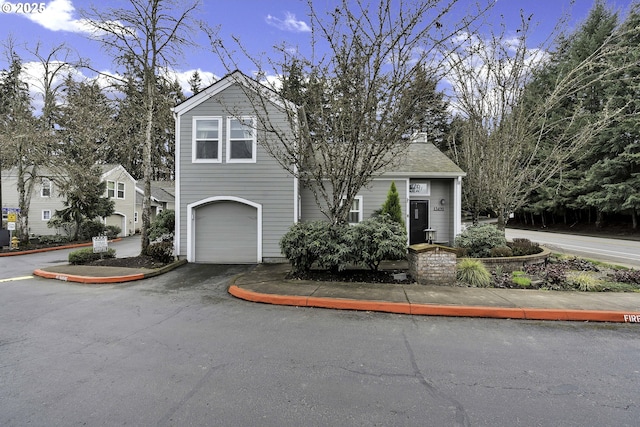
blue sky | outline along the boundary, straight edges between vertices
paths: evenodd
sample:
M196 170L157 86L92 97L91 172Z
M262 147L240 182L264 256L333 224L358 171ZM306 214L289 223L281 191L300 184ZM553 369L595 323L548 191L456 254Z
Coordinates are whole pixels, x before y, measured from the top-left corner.
M0 69L6 69L7 62L3 47L10 36L13 40L19 53L32 74L37 74L37 66L31 62L34 58L27 52L40 43L44 53L63 42L80 56L90 59L94 68L110 73L114 70L112 60L102 51L98 42L87 38L79 18L78 9L86 8L93 4L102 4L92 0L44 0L42 9L25 13L30 3L0 0ZM283 43L303 48L309 45L310 36L306 0L204 0L199 11L199 17L207 21L211 27L219 27L223 41L233 35L240 37L248 50L254 54L271 54L274 46ZM570 13L570 25L575 26L585 19L593 4L593 0L499 0L488 16L488 27L504 19L509 30L514 31L519 22L520 9L527 15L532 15L535 28L533 43L544 40L552 30L555 23L563 13ZM176 76L186 89L186 81L194 70L199 70L205 83L225 74L225 70L217 58L208 48L206 37L197 38L203 48L186 50L175 70ZM633 0L607 0L606 4L624 13ZM313 3L317 10L336 7L340 1L319 0ZM128 2L124 0L102 0L111 7L127 7ZM463 6L475 4L475 0L462 0ZM92 76L88 70L81 70L82 75ZM252 69L243 69L244 72L251 73Z

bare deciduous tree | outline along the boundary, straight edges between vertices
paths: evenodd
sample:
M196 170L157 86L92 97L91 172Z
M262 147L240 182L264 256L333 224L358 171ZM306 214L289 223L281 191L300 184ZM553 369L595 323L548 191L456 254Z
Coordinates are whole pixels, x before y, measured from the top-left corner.
M492 2L461 14L455 13L462 2L455 0L404 1L376 0L343 1L323 16L309 0L310 46L308 56L285 45L280 48L278 58L264 63L245 50L238 39L239 50L253 61L260 77L276 72L285 89L273 92L261 90L246 91L258 118L258 127L275 137L260 142L285 169L313 191L318 206L325 216L334 223L344 222L356 194L375 177L391 166L406 149L416 102L406 96L413 83L417 71L427 70L427 78L435 78L444 59L439 53L442 43L469 29ZM294 133L283 132L266 112L266 104L277 99ZM230 70L237 69L237 53L214 38L211 44Z
M133 64L142 76L144 91L143 101L145 114L144 147L143 153L144 191L141 233L141 253L145 252L149 244L148 230L150 225L151 205L152 154L155 102L157 98L159 72L163 70L175 66L183 48L194 45L191 37L202 24L196 25L195 14L200 1L196 0L189 3L171 0L129 0L132 9L111 9L99 10L95 8L82 12L88 23L94 30L105 49L113 55L116 61L124 65Z
M475 209L476 221L478 212L483 209L496 211L499 227L504 229L510 213L522 207L531 193L543 185L567 164L583 153L583 148L622 110L605 106L596 114L584 107L580 96L594 83L618 76L621 68L629 65L608 66L617 48L613 40L621 34L615 34L571 69L558 73L544 90L529 90L528 84L545 63L545 51L541 49L532 50L527 47L529 28L528 20L524 16L516 37L508 37L505 33L493 34L485 40L470 35L463 48L450 57L451 71L449 78L454 92L454 104L464 125L453 151L460 166L468 172L465 181L468 208ZM554 115L559 106L569 104L568 114Z

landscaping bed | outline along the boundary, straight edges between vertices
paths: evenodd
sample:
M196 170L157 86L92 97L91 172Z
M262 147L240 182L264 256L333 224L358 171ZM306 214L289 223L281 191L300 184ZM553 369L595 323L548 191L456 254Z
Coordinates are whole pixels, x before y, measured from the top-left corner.
M514 272L502 270L498 268L490 272L491 277L488 287L518 289L542 289L558 291L574 291L578 290L604 292L640 292L640 270L626 269L573 257L563 257L551 256L545 264L530 265ZM286 278L291 279L353 283L357 282L370 283L410 284L415 282L408 274L406 279L397 280L394 275L408 273L405 269L384 270L376 271L352 268L337 272L332 272L328 270L312 269L308 272L295 275L289 274ZM458 281L456 285L472 287L475 285Z

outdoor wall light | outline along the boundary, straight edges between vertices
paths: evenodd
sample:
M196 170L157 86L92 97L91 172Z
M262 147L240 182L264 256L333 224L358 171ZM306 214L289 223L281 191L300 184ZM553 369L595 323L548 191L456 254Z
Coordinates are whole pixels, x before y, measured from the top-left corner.
M445 205L446 201L445 199L441 199L440 202L441 205Z

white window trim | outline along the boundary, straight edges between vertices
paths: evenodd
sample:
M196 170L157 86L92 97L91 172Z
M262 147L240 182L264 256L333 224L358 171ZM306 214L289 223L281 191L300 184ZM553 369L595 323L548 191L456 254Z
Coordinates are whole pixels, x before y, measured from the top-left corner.
M111 180L107 180L106 191L107 198L115 198L117 193L116 192L116 181ZM110 191L109 187L109 183L113 183L113 195L110 195L109 192Z
M51 197L52 189L52 180L48 178L42 178L41 181L41 189L40 196L43 198L49 198ZM44 191L47 186L45 186L45 182L48 182L48 185L49 195L44 195Z
M240 118L234 117L227 117L226 124L226 163L256 163L257 139L256 122L256 118L252 116L241 116ZM231 120L237 120L245 122L250 121L253 123L252 128L252 158L248 159L231 159Z
M126 183L117 181L116 184L115 193L116 199L124 200L126 197ZM122 197L119 196L119 188L121 184L122 186Z
M52 215L52 213L50 209L46 209L42 210L42 221L49 221L51 219ZM49 217L47 218L45 218L45 213L47 213L48 211Z
M194 116L192 119L192 163L222 163L222 157L221 153L222 147L222 140L221 136L222 132L222 117L218 116ZM196 143L197 127L197 122L200 120L216 120L218 123L218 149L217 158L213 159L197 159L197 147Z
M363 221L363 214L364 210L363 205L363 196L359 195L358 195L354 197L354 200L359 200L359 208L361 208L357 211L352 211L350 208L349 213L350 214L353 212L358 212L358 222L348 222L348 224L353 225L357 224ZM343 196L343 200L347 199L345 198L347 197Z

